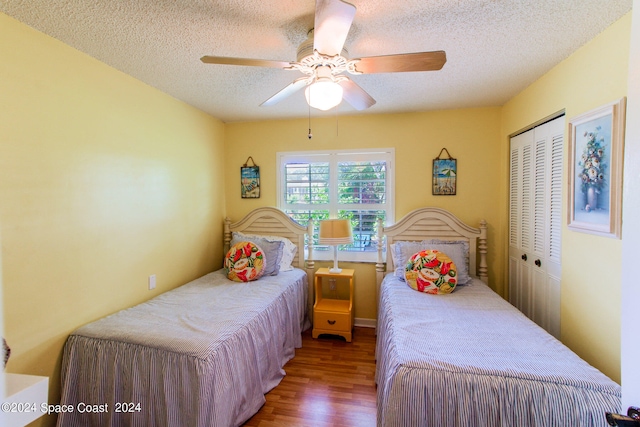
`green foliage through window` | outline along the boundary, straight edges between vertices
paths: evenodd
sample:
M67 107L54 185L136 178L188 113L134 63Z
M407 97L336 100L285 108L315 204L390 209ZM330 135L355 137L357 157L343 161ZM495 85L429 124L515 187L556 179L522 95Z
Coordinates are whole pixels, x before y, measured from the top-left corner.
M351 221L354 240L353 245L340 245L339 250L349 252L376 252L377 219L392 220L392 207L389 202L393 184L390 178L390 168L394 152L390 151L349 153L341 152L311 153L279 153L279 159L281 169L280 184L280 207L298 223L307 226L309 220L313 218L314 224L313 240L316 250L329 250L326 246L317 246L318 231L320 221L331 218L346 218Z

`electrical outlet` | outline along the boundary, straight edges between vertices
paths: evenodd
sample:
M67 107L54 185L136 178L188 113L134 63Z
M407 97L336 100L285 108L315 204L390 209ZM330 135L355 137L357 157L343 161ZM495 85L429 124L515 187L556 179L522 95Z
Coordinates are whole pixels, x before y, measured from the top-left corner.
M329 282L329 290L332 291L336 291L337 287L336 283L336 279L330 279Z
M148 283L149 290L151 290L155 289L156 285L156 275L154 274L149 276Z

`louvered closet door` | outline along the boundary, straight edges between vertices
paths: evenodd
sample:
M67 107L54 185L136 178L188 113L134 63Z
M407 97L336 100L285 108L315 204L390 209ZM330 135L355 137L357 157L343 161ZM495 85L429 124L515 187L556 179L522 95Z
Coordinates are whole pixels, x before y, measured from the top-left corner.
M511 138L510 163L510 210L509 281L509 294L510 302L527 316L531 318L531 297L530 293L531 265L530 261L532 249L531 228L531 200L530 196L532 176L531 172L532 162L533 130Z
M560 333L560 260L562 184L564 117L560 117L512 138L510 156L511 163L510 189L509 274L510 302L538 324L557 338Z

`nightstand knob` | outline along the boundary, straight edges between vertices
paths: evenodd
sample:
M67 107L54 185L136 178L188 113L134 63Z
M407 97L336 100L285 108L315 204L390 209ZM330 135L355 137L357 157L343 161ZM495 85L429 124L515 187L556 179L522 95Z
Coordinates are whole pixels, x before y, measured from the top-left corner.
M336 320L327 320L327 321L330 325L334 325L336 322Z

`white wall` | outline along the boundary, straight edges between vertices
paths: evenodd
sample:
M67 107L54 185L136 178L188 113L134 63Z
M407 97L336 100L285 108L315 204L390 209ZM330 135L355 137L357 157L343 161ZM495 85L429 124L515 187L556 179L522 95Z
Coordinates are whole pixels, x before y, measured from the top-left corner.
M640 326L640 284L637 261L640 254L640 0L633 1L631 41L629 67L625 149L624 164L622 255L622 285L621 294L622 298L621 345L621 374L623 394L623 413L628 406L640 406L640 342L637 338Z

